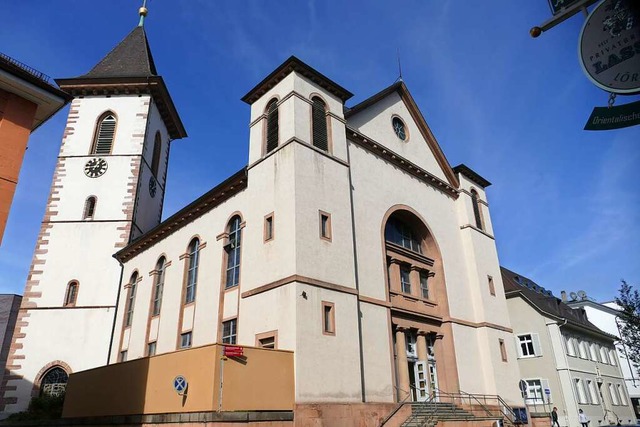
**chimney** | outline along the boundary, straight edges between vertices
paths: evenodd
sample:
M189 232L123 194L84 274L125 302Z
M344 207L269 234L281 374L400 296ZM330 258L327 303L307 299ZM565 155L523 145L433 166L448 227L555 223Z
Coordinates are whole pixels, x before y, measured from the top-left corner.
M567 301L567 296L566 291L562 290L561 293L561 298L562 302L566 303Z

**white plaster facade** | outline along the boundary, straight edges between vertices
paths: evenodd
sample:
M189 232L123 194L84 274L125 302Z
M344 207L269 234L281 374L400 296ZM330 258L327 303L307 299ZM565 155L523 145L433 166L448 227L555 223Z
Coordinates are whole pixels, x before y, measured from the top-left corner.
M602 330L612 335L620 336L620 332L618 326L619 319L618 315L619 307L615 302L608 302L600 303L587 299L579 299L566 303L573 308L580 308L584 309L589 320L592 323ZM633 366L627 356L628 350L619 340L615 347L619 365L622 371L627 390L637 417L640 413L640 374L637 369Z
M615 337L599 330L586 322L584 315L576 311L575 313L558 299L548 296L536 295L537 291L523 290L514 290L515 287L507 287L507 301L514 333L514 343L522 381L527 381L528 387L524 401L531 415L548 419L552 407L557 407L560 426L579 426L578 410L582 409L591 421L591 425L626 424L636 424L636 418L624 386L624 379L616 357L610 358L615 353L614 346ZM529 338L532 342L533 353L522 347ZM522 282L532 282L522 277ZM546 388L551 394L545 394ZM562 317L562 312L569 316ZM538 383L542 388L537 390Z
M502 396L509 403L518 404L518 367L513 347L508 345L506 361L502 357L499 341L513 341L486 195L482 186L450 168L403 84L393 87L369 105L344 109L344 90L294 58L279 68L292 65L293 71L275 73L271 82L244 97L251 106L249 166L117 254L124 264L121 297L128 293L130 277L137 271L142 279L137 284L131 326L125 326L128 298L120 297L111 357L112 364L126 351L127 360L147 356L148 344L155 341L156 353L177 351L183 334L192 333L192 347L222 341L222 321L237 320L236 344L254 346L259 335L277 330L277 348L295 351L296 402L392 402L398 399L399 374L395 346L400 327L396 320L408 322L407 331L422 331L434 338L440 389ZM425 301L405 295L390 295L385 249L384 226L390 214L398 210L418 217L433 239L438 282L443 299ZM240 285L225 289L225 264L229 220L238 214L242 222ZM329 149L325 151L313 146L311 108L313 96L321 96L327 107ZM194 236L200 240L195 303L185 303L184 296L189 262L188 247ZM268 101L278 99L278 147L266 154L265 150ZM167 260L160 316L151 316L150 307L158 272L153 270L162 255ZM335 333L323 333L323 302L334 304ZM441 311L436 317L419 310L394 308L392 300L426 305ZM411 138L402 142L394 133L390 121L397 116L403 120ZM478 192L484 229L476 228L470 190ZM331 238L322 239L319 232L319 212L330 214ZM264 241L265 217L273 213L274 239ZM490 276L493 280L493 296L487 283Z

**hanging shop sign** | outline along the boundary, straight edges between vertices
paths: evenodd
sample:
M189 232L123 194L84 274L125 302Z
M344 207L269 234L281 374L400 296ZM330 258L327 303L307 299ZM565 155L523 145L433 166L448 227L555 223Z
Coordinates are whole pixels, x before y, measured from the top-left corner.
M640 93L640 0L603 0L593 10L587 19L581 31L579 42L579 57L582 68L589 79L597 86L609 92L620 94L631 94Z
M569 7L574 5L578 3L580 0L549 0L549 5L554 16L555 15L556 15Z
M584 130L608 130L622 128L640 124L640 101L617 106L607 107L595 107L585 126Z

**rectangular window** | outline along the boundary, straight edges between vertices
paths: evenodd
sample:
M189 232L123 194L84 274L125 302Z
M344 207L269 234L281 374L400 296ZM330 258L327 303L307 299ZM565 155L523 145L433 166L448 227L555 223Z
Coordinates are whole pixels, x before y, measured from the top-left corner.
M120 352L120 362L124 362L127 361L128 355L128 351L126 350Z
M192 344L192 332L181 333L180 348L182 349L186 348L190 348Z
M428 272L422 271L420 271L420 284L421 294L422 298L429 299L428 278Z
M261 338L258 339L258 347L263 348L271 349L275 349L276 347L276 339L275 335L270 335L272 336L268 336Z
M595 343L591 343L590 348L590 356L592 361L598 361L598 359L596 345Z
M520 355L520 357L528 357L541 356L540 344L538 334L524 334L516 337L517 342Z
M598 393L596 386L596 384L591 380L587 380L587 388L589 392L589 395L591 403L595 405L595 404L599 404Z
M567 355L571 356L575 356L576 355L574 346L573 345L573 338L565 335L564 337L565 339L565 343L567 354Z
M574 385L576 394L578 401L579 404L587 404L588 402L584 387L583 382L581 379L577 378L575 379L574 380Z
M527 394L526 403L530 405L532 404L539 405L544 404L544 391L542 387L542 381L539 379L530 379L526 380L527 385Z
M410 267L407 265L401 265L400 267L401 285L401 289L403 293L411 294L410 271Z
M490 295L494 296L496 295L494 282L492 276L488 276L488 283Z
M619 400L618 396L617 391L612 383L609 383L608 386L612 404L617 406L620 403Z
M413 331L405 331L406 352L408 357L417 358L417 334Z
M331 228L331 215L328 213L319 210L320 228L320 238L331 241L332 237Z
M224 321L222 325L223 327L222 342L225 344L236 344L237 336L237 319L230 319L232 320Z
M579 354L580 358L584 359L588 359L588 348L587 350L588 343L584 341L580 341L578 342Z
M323 301L322 304L322 328L323 334L328 335L335 335L335 310L334 303L327 302Z
M608 364L609 362L609 360L606 347L602 346L600 346L600 359L603 364Z
M508 361L506 347L503 339L499 339L499 344L502 360L503 362L507 362Z
M156 343L155 341L153 342L148 343L147 350L147 356L154 356L156 353Z
M616 385L618 393L620 400L621 405L626 406L628 405L628 403L625 392L624 387L623 387L619 384L617 385Z
M265 215L264 226L264 232L263 234L264 242L267 242L273 240L274 236L274 215L275 214L271 213L266 216Z
M609 360L611 365L616 366L617 366L617 360L616 362L617 356L616 352L614 349L610 349L609 352Z

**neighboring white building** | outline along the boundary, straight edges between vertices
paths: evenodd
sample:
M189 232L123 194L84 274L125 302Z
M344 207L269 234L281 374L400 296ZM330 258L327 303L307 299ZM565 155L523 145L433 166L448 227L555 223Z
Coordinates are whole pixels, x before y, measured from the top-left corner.
M530 279L502 267L502 276L514 333L521 379L527 383L526 404L533 417L548 420L549 414L554 406L558 408L560 426L578 426L578 410L582 409L592 422L592 426L621 423L630 424L637 422L614 347L617 336L601 330L589 321L584 311L574 310Z
M78 78L56 80L60 88L74 96L69 113L44 217L36 245L9 352L5 375L1 387L0 411L5 415L25 409L31 397L44 392L55 394L63 392L69 373L104 365L108 362L121 269L112 254L160 223L170 141L187 136L163 81L156 71L143 28L138 26L114 49L88 73Z
M620 332L618 327L620 307L614 301L601 303L590 300L585 294L579 294L570 293L572 299L567 302L570 307L578 309L584 309L590 322L602 330L616 336L620 336ZM637 369L633 366L628 358L628 350L620 340L616 344L618 363L622 371L628 392L637 417L640 418L640 374Z

